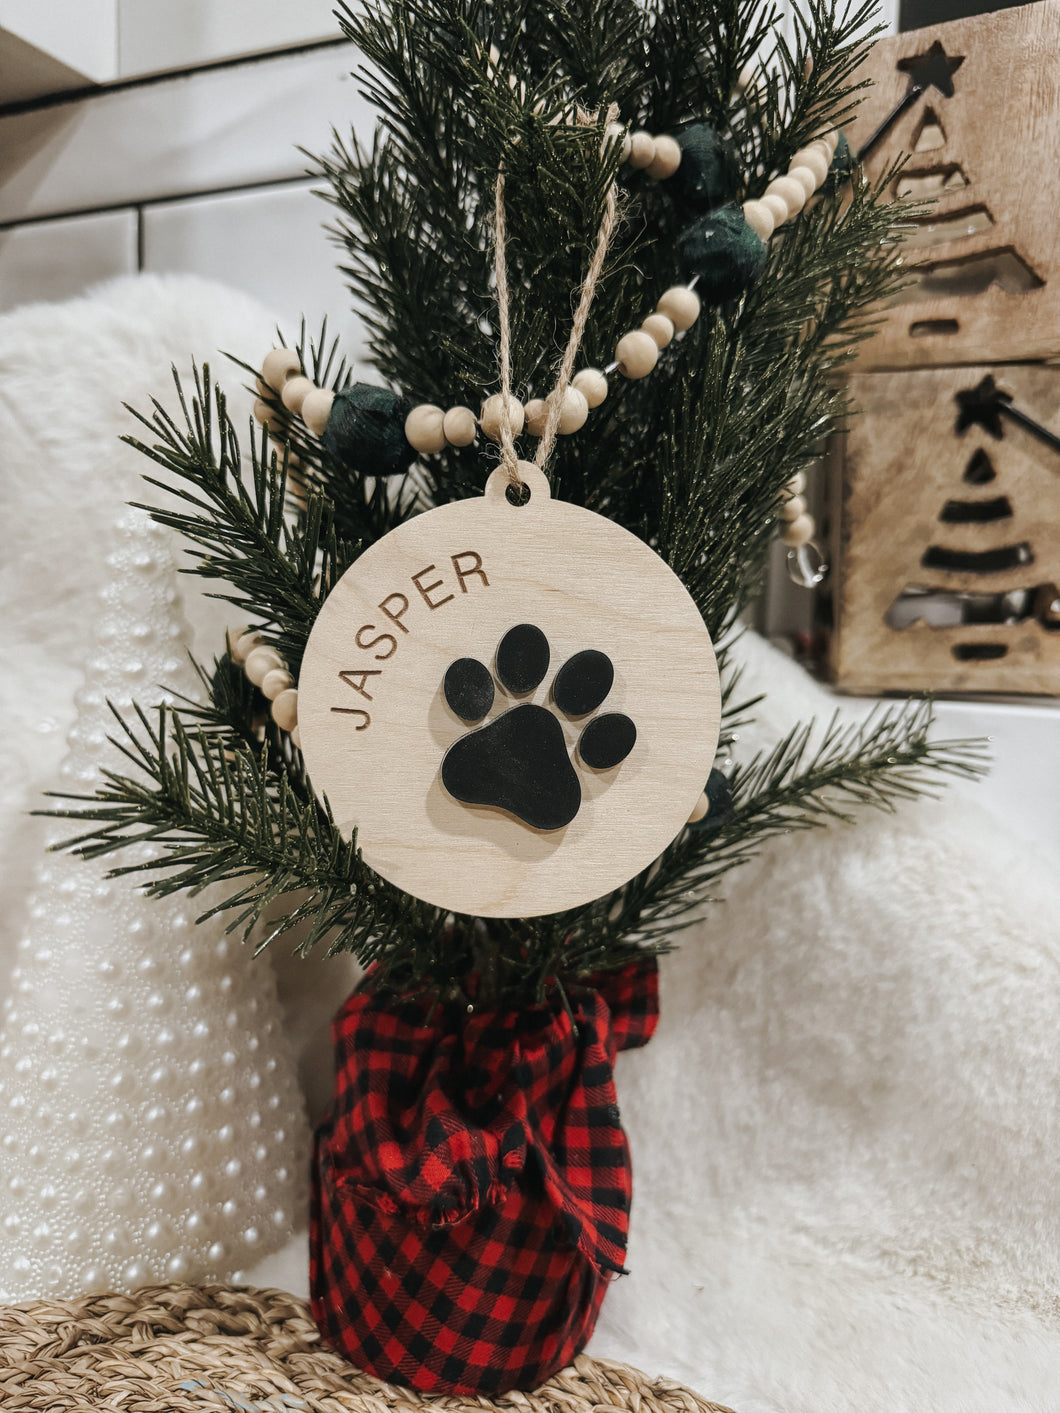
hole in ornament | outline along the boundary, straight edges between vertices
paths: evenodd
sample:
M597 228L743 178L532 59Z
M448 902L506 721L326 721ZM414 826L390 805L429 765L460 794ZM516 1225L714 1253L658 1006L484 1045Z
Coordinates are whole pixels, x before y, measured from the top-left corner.
M956 190L969 185L968 179L959 164L953 163L904 172L896 179L894 186L894 194L899 197L910 197L918 200L939 196L942 192Z
M910 336L915 338L939 335L952 335L959 332L959 322L954 319L939 319L914 322L909 329Z
M963 475L963 479L966 483L974 485L984 485L996 479L996 473L990 458L984 450L978 449L971 457Z
M924 248L971 236L994 225L994 220L985 206L980 205L963 208L958 211L939 216L935 215L914 219L915 231L903 242L906 248Z
M917 152L931 151L940 148L945 145L945 132L937 115L933 108L926 108L915 138L913 150Z
M952 646L952 655L959 661L996 660L1006 655L1008 651L1007 645L994 643L968 643Z
M510 484L505 491L506 498L510 504L518 508L526 505L531 497L530 486L526 483L522 483L517 487Z
M921 564L926 568L950 572L989 574L1013 570L1035 562L1029 542L1022 542L1018 544L1000 547L984 551L970 551L954 550L939 546L930 546L922 557Z
M939 517L942 522L953 524L986 523L1012 517L1013 512L1012 505L1007 496L1000 496L988 500L970 501L949 500L945 504Z

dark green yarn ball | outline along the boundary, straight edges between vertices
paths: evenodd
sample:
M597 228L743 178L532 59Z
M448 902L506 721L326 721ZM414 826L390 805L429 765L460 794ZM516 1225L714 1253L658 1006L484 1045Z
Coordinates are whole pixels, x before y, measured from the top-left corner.
M695 831L708 834L717 831L732 821L735 816L735 806L729 779L715 767L710 773L705 789L709 804L708 813L700 820L689 826Z
M844 133L840 132L830 168L821 189L825 194L834 195L851 178L856 162Z
M682 159L677 171L663 186L687 212L704 213L733 200L740 190L741 172L732 146L706 123L696 123L676 134L676 140L682 151Z
M697 293L705 304L720 304L736 298L746 292L762 274L767 260L767 247L745 220L741 208L730 205L701 218L683 232L678 241L678 255L688 278L698 277Z
M405 473L416 454L405 437L404 423L413 406L411 400L384 388L357 383L336 394L321 441L330 455L360 474L383 477Z

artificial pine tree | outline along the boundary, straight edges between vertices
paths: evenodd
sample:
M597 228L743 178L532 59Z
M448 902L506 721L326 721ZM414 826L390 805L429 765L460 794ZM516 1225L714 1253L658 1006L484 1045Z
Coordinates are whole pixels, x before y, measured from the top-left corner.
M251 435L247 455L205 368L173 413L156 404L142 450L181 483L184 507L151 512L193 543L191 570L211 581L255 628L202 672L202 699L119 722L135 771L109 776L75 811L86 827L75 846L93 858L148 839L165 850L145 886L156 897L225 882L232 927L248 934L268 908L271 929L259 948L285 937L356 954L369 976L335 1022L339 1076L334 1109L317 1136L313 1225L314 1310L330 1340L373 1373L425 1389L491 1392L542 1381L586 1343L610 1272L622 1269L628 1214L628 1154L618 1120L611 1067L618 1049L648 1039L656 1017L654 958L702 911L709 887L776 835L844 818L853 804L888 806L925 788L936 773L972 770L965 748L928 741L929 712L896 709L818 739L808 723L754 762L694 780L708 809L622 885L565 910L518 917L472 917L412 896L371 869L309 778L301 750L294 695L311 631L341 577L425 511L474 499L513 444L503 413L490 438L437 409L477 407L504 382L522 400L548 395L595 257L580 357L599 368L666 290L694 270L703 313L642 378L615 376L582 431L560 438L547 465L552 503L587 508L632 532L680 578L718 651L722 752L755 704L743 700L728 657L742 611L760 589L785 490L849 412L837 374L871 330L871 309L901 278L888 180L871 189L840 151L814 202L757 203L796 155L850 117L871 5L840 15L816 0L794 10L794 40L784 40L775 11L746 0L517 0L380 0L339 17L367 61L359 77L381 120L372 143L338 137L320 162L350 285L366 323L374 367L391 392L356 383L340 349L304 338L259 386L266 429ZM649 168L625 163L625 130L676 134L680 166ZM475 662L446 701L467 722L484 667ZM512 827L541 832L527 808ZM545 602L527 606L527 619L547 619Z

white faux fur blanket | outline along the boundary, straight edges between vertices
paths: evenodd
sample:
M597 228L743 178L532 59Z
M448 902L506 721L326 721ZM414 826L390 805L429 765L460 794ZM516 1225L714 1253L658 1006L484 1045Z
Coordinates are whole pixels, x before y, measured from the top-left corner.
M1060 1223L1057 1212L1060 950L1053 862L1011 839L976 805L945 800L774 843L730 881L726 897L663 964L663 1021L653 1044L620 1060L619 1087L636 1166L630 1272L609 1293L593 1349L681 1379L742 1413L1055 1413L1060 1407ZM168 397L168 363L208 357L231 388L240 384L214 350L258 358L271 341L272 320L249 300L198 281L176 277L121 281L70 305L26 307L0 320L0 472L7 531L24 548L0 562L3 646L0 834L4 871L0 932L0 994L9 968L40 834L24 820L61 759L102 563L103 532L121 500L139 497L140 459L115 441L131 424L118 403ZM347 965L277 959L312 1107L319 1110L327 1087L326 1014L349 980ZM765 714L740 750L773 740L795 719L832 714L832 699L758 639L744 640L748 692L769 691ZM305 1292L305 1244L301 1241L251 1275ZM223 614L187 594L201 650L217 647Z

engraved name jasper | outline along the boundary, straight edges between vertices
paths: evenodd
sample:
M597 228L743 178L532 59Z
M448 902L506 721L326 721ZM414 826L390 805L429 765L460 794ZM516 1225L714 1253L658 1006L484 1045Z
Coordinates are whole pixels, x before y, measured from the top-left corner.
M523 506L508 500L506 473L494 471L482 497L450 503L405 522L366 551L331 590L310 636L299 677L299 725L308 773L344 833L354 830L365 861L388 881L446 910L485 917L532 916L579 906L618 887L650 864L680 832L706 781L715 754L720 714L718 676L710 637L690 596L664 561L630 532L587 509L552 500L542 472L520 463L531 497Z

